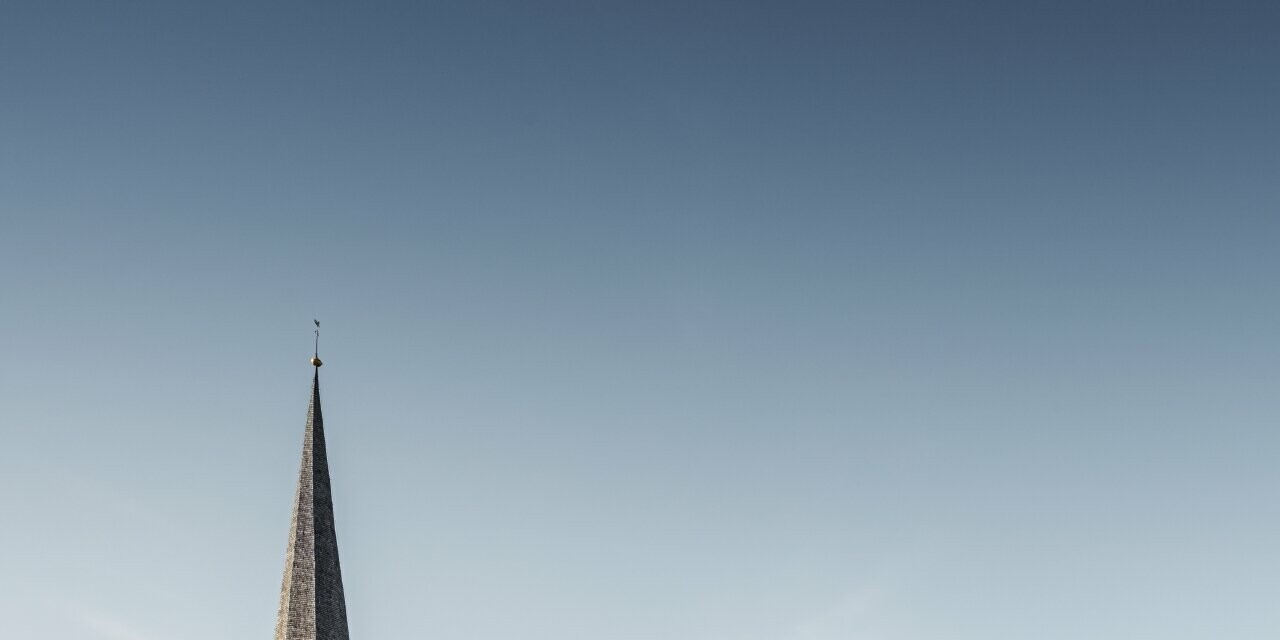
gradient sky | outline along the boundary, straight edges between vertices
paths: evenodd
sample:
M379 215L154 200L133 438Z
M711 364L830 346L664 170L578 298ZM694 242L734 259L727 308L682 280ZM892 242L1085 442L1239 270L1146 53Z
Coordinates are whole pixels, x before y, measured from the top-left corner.
M21 640L215 640L271 637L309 387L312 317L324 323L322 385L352 638L456 640L888 640L1271 639L1280 634L1280 258L1280 11L1273 2L184 2L50 2L5 2L0 16L0 631Z

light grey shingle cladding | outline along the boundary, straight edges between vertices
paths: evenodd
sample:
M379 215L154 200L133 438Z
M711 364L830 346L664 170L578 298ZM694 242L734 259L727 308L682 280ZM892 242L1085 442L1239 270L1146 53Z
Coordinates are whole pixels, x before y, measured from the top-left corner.
M275 640L349 640L344 598L335 530L320 399L317 366L307 418L300 471L293 511L278 613Z

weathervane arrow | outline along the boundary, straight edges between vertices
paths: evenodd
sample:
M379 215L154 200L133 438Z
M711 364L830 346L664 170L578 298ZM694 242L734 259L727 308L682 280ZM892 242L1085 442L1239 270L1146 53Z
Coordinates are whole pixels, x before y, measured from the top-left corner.
M315 334L315 350L311 362L316 368L320 367L323 363L318 357L318 341L320 332L319 330L320 324L318 319L312 319L316 327Z

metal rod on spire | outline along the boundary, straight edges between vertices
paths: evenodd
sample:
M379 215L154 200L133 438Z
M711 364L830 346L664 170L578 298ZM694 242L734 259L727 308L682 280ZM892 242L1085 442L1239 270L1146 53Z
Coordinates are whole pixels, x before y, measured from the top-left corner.
M318 357L318 341L320 333L320 324L318 319L312 319L316 327L315 332L315 349L311 363L318 368L323 364Z

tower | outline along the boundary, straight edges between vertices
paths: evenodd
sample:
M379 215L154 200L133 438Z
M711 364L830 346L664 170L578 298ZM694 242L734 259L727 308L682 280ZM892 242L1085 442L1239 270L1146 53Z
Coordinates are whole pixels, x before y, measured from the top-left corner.
M320 398L318 372L321 364L317 353L311 360L315 370L311 397L307 415L301 462L292 514L275 634L275 640L349 640L344 597L335 529Z

